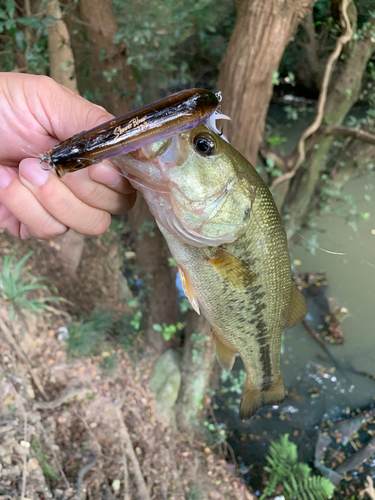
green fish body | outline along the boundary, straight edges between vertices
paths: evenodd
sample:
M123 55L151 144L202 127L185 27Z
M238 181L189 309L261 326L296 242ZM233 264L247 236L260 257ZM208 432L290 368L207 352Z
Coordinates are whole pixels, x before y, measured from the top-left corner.
M304 299L293 283L285 230L269 189L249 162L216 132L208 123L173 138L146 147L133 153L115 158L115 162L124 170L135 187L141 190L166 240L179 269L185 292L196 311L203 314L212 326L216 352L220 364L228 371L232 368L236 352L240 355L244 363L247 375L240 408L240 417L244 420L253 416L262 405L280 403L284 398L285 392L280 363L281 338L283 330L297 324L307 313Z

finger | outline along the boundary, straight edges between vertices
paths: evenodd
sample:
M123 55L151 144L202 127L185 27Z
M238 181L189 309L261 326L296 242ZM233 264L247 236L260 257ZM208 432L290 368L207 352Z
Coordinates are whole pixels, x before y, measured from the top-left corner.
M114 164L107 160L99 164L92 165L87 169L91 178L95 181L105 185L118 192L124 194L131 194L135 192L135 190L126 177L122 173L119 167L115 166Z
M122 179L117 177L118 173L109 166L105 165L105 168L113 170L113 174L109 171L109 180L118 180L119 182L117 185L120 192L115 191L116 186L112 188L97 182L90 177L90 173L88 169L84 169L70 174L65 175L62 182L66 185L75 196L85 203L92 207L101 209L113 214L119 214L127 212L133 205L136 197L134 189L128 189L126 184L123 184ZM121 191L131 191L131 194L122 194Z
M54 218L39 202L28 188L22 184L16 170L0 166L0 201L15 217L19 221L27 226L35 236L41 239L49 239L65 233L68 228L63 224Z
M58 178L52 172L40 169L39 160L33 159L25 159L20 164L19 169L21 182L26 186L48 213L62 224L73 229L77 232L83 234L92 235L99 234L105 231L109 226L111 218L109 213L103 210L89 206L74 195L70 189Z
M3 205L0 205L0 228L7 231L14 236L19 237L20 235L20 223L16 217Z
M20 235L21 239L37 238L37 235L29 228L22 223L20 225Z
M42 104L43 113L38 113L38 121L48 133L51 136L63 140L77 133L94 127L113 118L113 116L101 107L91 103L77 94L69 90L48 77L36 77L38 80L35 86L31 84L28 88L27 101L31 103L33 109L39 109Z

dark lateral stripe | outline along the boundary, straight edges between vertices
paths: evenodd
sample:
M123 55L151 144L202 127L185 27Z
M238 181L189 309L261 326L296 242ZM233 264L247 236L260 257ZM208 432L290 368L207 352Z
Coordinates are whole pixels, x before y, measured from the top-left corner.
M261 285L259 285L251 288L251 298L254 305L252 310L253 316L251 323L255 324L257 330L256 339L258 343L260 352L260 358L262 369L263 377L262 390L268 390L272 384L272 371L270 349L268 342L267 327L263 317L263 310L267 307L263 301L265 294L262 290Z

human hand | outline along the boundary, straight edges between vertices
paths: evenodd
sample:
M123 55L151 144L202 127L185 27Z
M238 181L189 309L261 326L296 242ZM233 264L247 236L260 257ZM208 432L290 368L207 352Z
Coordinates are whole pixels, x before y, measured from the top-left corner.
M42 170L39 163L39 154L49 150L53 146L77 133L94 127L112 118L104 109L91 103L47 77L12 73L0 73L0 227L21 238L35 237L43 239L49 239L64 233L70 228L81 234L91 235L100 234L108 228L111 218L110 214L117 214L126 212L133 206L136 198L136 192L117 167L107 161L65 176L61 180L51 171Z

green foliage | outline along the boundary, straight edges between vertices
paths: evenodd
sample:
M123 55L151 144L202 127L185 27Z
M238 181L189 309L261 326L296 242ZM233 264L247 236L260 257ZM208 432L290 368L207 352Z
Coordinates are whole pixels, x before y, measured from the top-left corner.
M268 142L271 148L281 145L286 142L287 142L287 137L275 135L267 138L267 142Z
M183 324L181 323L177 323L176 325L172 324L167 326L164 322L162 325L158 324L154 324L153 327L154 330L162 333L162 335L165 341L169 341L177 331L181 331L183 328Z
M200 364L202 357L204 353L204 347L207 340L207 336L203 333L195 333L191 334L190 339L193 345L192 354L192 362L196 364Z
M246 379L246 374L245 370L241 369L237 371L239 372L234 371L228 372L223 370L221 374L221 380L222 384L218 391L220 395L229 394L226 396L227 406L234 411L238 411L244 384Z
M22 68L22 72L26 70L31 73L40 74L45 73L49 65L48 56L48 50L47 33L48 27L52 20L46 16L43 10L34 15L22 17L21 10L14 0L6 0L1 4L0 11L0 51L3 55L0 59L0 71L11 71L19 64L19 60L22 56L26 67Z
M112 314L94 311L89 319L80 323L76 322L71 323L68 327L69 337L65 340L67 351L70 356L75 356L82 355L86 356L98 354L100 352L99 347L100 341L113 329L114 325Z
M155 222L151 221L144 220L141 225L138 231L138 234L137 239L142 241L144 234L148 234L151 238L152 237L156 236L154 230L156 226Z
M37 436L32 435L30 441L30 446L35 454L44 474L45 478L51 480L58 480L59 478L58 474L55 472L50 464L51 460L50 456L42 451L39 441Z
M269 474L269 478L266 486L262 493L260 500L266 499L274 495L277 486L279 494L283 494L286 500L323 500L332 498L335 486L328 479L318 476L310 476L311 471L310 467L306 464L298 462L298 457L297 446L289 440L289 434L281 435L279 441L272 441L269 448L269 456L266 457L269 464L265 469ZM279 490L281 485L282 491Z
M129 50L128 62L134 67L138 81L145 84L140 101L151 98L146 95L148 87L166 92L177 88L200 86L211 88L215 86L219 63L224 53L235 22L235 4L224 0L166 0L162 2L155 2L151 0L113 0L119 24L119 31L114 39L116 43L125 42Z
M220 442L218 443L222 443L225 442L227 438L226 425L222 423L219 423L205 420L204 425L211 433L215 443Z
M0 270L0 292L4 301L8 302L11 317L13 321L17 315L22 315L28 311L35 314L40 314L45 310L51 309L47 302L60 301L65 301L62 298L50 296L43 296L35 297L35 295L49 290L46 285L41 284L41 279L28 275L26 268L26 263L33 253L32 251L28 253L16 263L14 254L8 254L4 257L3 262L2 270Z
M103 353L102 356L102 360L100 364L101 368L109 372L111 372L115 369L117 362L117 357L116 353Z

